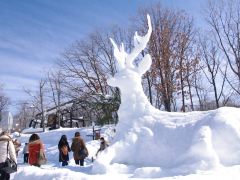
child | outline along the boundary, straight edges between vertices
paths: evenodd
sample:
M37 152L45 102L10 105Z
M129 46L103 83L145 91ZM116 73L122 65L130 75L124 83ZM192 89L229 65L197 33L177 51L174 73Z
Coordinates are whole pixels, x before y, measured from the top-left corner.
M13 142L15 148L16 156L18 156L18 152L19 152L21 144L16 138Z
M96 155L97 156L99 152L103 151L105 149L109 146L105 140L104 137L101 137L100 140L100 147L97 152Z
M24 159L24 163L28 163L28 158L29 154L28 149L28 143L25 143L25 145L23 149Z

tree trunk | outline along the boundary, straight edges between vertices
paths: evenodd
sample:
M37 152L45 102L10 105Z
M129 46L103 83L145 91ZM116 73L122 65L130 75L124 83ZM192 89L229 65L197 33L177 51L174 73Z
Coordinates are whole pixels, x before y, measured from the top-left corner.
M219 108L219 103L217 91L216 83L214 78L213 77L212 81L214 89L214 93L215 97L216 107Z
M185 112L185 100L184 87L184 83L182 75L182 70L180 70L180 78L181 88L182 102L182 106L181 111L184 112Z
M191 105L191 110L194 111L194 107L192 95L191 89L191 85L189 80L189 76L187 79L187 80L189 92Z
M147 79L148 85L149 97L151 105L153 104L152 99L152 95L151 84L149 72L147 72Z

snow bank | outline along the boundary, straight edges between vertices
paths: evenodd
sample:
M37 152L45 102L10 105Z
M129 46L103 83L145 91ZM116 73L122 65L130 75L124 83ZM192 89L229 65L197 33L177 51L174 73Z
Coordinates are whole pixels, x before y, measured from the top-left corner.
M93 170L96 173L106 173L109 171L114 171L111 166L114 164L122 164L134 166L137 170L133 173L139 174L143 174L146 170L145 168L151 167L148 174L158 174L158 176L163 176L166 174L170 174L174 175L195 173L199 170L207 170L216 168L222 165L227 166L231 166L240 164L240 110L236 108L228 108L224 107L214 111L205 112L177 113L154 112L151 116L147 115L142 117L137 117L133 120L139 121L133 125L128 132L120 128L122 126L117 126L117 134L124 134L124 138L120 135L116 135L115 143L103 154L101 156L94 165Z
M89 168L83 167L80 168L79 166L77 167L56 168L58 167L50 168L40 168L32 166L28 167L24 167L20 169L18 173L14 174L13 175L12 179L21 180L21 179L28 180L55 180L77 180L75 179L82 180L97 180L95 179L101 180L112 179L116 178L116 174L109 174L104 176L102 175L89 175L88 172L90 172ZM128 179L127 177L122 175L118 175L119 178L124 179ZM79 171L83 171L84 172L79 172Z
M38 180L43 180L41 179L48 180L54 180L52 179L64 180L68 179L69 180L73 180L77 178L75 177L81 177L81 179L86 179L86 175L82 173L72 171L68 169L63 169L65 168L60 169L54 168L56 169L42 169L37 167L31 166L29 167L27 167L21 168L17 174L15 174L14 179L24 179L21 177L25 177L24 180L33 180L31 179Z
M36 128L31 127L23 129L21 133L26 134L36 133L43 132L43 128Z

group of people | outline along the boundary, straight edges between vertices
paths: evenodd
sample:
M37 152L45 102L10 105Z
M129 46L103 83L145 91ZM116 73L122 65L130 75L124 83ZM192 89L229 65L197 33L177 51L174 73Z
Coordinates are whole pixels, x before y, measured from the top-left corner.
M74 139L73 137L71 146L70 147L66 135L62 135L60 140L58 144L59 154L59 162L61 162L62 166L67 166L69 159L69 152L73 151L73 157L76 165L84 166L84 160L88 155L88 150L84 141L81 137L79 132L75 132ZM9 134L3 131L0 135L0 180L10 180L10 174L2 171L2 167L3 167L7 158L8 157L16 163L17 163L17 156L20 149L21 144L16 140L13 141ZM39 167L47 161L44 150L44 146L39 136L35 133L30 136L28 144L27 142L23 149L24 158L23 156L24 163L27 163L31 165ZM108 145L104 138L102 136L100 139L100 147L95 155L97 156L99 152L103 151Z
M62 162L62 166L67 166L68 164L69 158L69 154L67 154L71 151L73 152L73 156L75 161L75 164L82 166L84 165L84 160L88 155L88 150L83 139L81 137L79 132L76 132L72 141L71 147L69 146L66 135L62 135L62 136L58 144L59 154L59 162Z
M2 132L0 135L0 180L9 180L10 178L10 174L5 171L7 158L8 158L16 164L17 164L17 159L18 153L20 149L21 144L16 140L18 139L13 140L7 132ZM24 162L28 162L30 165L39 166L40 166L39 161L39 153L44 152L44 148L39 136L36 134L32 134L29 139L29 143L25 143L28 145L23 148L24 156Z
M69 146L66 135L62 135L62 136L58 144L59 154L59 162L63 163L62 164L62 166L67 166L68 164L69 158L69 154L67 154L71 151L73 152L73 156L75 161L75 164L82 166L84 166L84 160L88 155L88 150L83 139L81 137L79 132L76 132L72 141L71 147ZM103 151L108 145L104 138L102 136L100 139L100 147L97 152L96 155L97 156L99 152Z

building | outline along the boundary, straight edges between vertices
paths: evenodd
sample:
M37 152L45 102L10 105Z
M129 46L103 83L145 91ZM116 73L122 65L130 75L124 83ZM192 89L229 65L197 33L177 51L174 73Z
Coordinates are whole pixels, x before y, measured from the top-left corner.
M98 125L108 124L112 123L116 123L117 119L117 112L120 103L116 103L111 96L104 96L100 94L94 95L79 99L74 99L62 104L58 107L53 107L49 109L46 109L44 113L40 113L36 114L35 118L30 121L29 127L37 128L42 127L42 120L44 115L45 123L45 127L49 127L51 129L55 129L59 127L59 126L64 127L80 127L91 126L92 122L96 123Z

